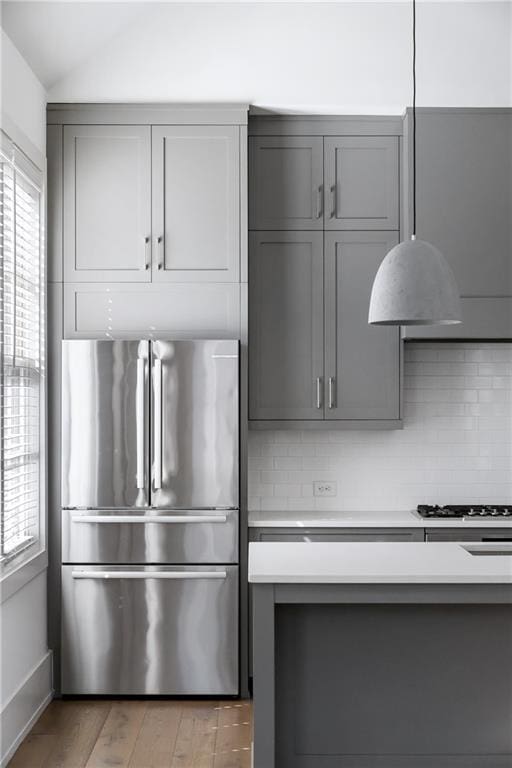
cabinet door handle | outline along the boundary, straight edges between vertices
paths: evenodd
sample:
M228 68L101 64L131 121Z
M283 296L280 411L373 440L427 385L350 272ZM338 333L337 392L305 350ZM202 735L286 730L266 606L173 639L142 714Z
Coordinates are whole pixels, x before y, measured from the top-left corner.
M154 373L154 421L153 425L154 441L154 477L153 486L155 490L160 490L162 486L162 364L161 360L157 358L154 362L153 375Z
M145 360L138 357L137 362L136 406L136 489L145 489L145 468L144 455L145 441L144 437L145 423Z
M169 580L216 579L227 579L227 571L144 571L126 570L122 571L106 570L74 570L70 573L73 579L135 580L146 580L150 579Z
M149 256L150 248L150 242L151 240L149 236L144 237L144 270L148 270L150 265L150 260Z
M322 378L317 376L316 381L316 405L317 409L321 409L322 407Z
M159 235L157 239L158 249L158 267L157 265L158 270L162 270L164 262L164 239L163 235Z
M218 524L227 522L227 515L151 515L121 515L117 514L109 515L90 515L75 515L71 516L72 523L77 524L166 524Z
M335 406L335 377L329 377L328 384L328 408L332 410Z
M331 191L332 205L330 217L333 218L337 217L336 216L337 200L337 187L336 182L335 184L331 186Z
M317 209L316 218L319 219L322 217L323 213L323 187L321 184L317 189Z

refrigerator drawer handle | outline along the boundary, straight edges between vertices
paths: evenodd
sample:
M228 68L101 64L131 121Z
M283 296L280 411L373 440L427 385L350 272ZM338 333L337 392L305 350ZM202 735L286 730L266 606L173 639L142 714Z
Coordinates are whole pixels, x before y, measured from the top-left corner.
M154 364L154 459L154 489L157 490L161 489L162 483L162 364L160 359L155 359Z
M136 398L136 459L137 463L136 476L136 485L137 489L144 489L145 485L144 468L144 425L144 418L145 400L144 389L145 367L144 359L140 358L137 361L137 375Z
M117 524L126 523L149 524L170 524L227 523L227 515L193 515L187 516L183 515L165 516L125 515L72 515L70 520L74 523L96 523Z
M73 579L112 579L145 580L149 579L168 580L225 579L227 576L226 571L190 571L186 572L174 571L157 571L153 572L143 571L99 571L75 570L71 573Z

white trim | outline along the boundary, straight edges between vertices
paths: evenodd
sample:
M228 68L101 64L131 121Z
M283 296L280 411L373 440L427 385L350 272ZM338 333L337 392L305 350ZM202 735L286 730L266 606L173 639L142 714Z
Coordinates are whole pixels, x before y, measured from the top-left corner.
M47 103L47 125L60 124L76 124L80 125L93 124L148 125L247 125L249 105L245 103L210 103L167 103L125 102L51 103Z
M46 548L41 549L41 542L39 542L38 550L30 559L20 563L18 567L15 567L15 560L12 564L12 571L6 566L6 572L0 577L0 605L7 600L48 567L48 554ZM26 551L22 554L26 555Z
M0 722L2 738L0 761L0 768L6 768L15 751L33 726L53 697L52 681L52 652L48 651L23 680L16 690L6 703L0 713ZM10 741L10 745L4 749L4 741ZM31 711L26 711L27 706L34 705ZM9 734L9 729L14 733Z
M47 465L47 412L46 379L47 338L46 317L47 296L45 234L46 230L46 162L44 157L26 136L4 113L0 113L1 124L0 133L0 153L14 169L14 173L28 181L37 191L39 203L39 251L40 273L41 305L39 309L40 332L41 371L39 389L39 424L40 428L39 483L39 517L36 542L16 555L10 563L8 557L0 565L0 604L42 571L49 564L46 550L48 505L46 485Z

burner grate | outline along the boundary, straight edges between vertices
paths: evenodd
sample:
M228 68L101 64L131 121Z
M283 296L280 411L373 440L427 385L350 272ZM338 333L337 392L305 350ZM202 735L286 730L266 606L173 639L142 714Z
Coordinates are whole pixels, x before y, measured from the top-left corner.
M418 514L424 518L471 518L484 517L488 518L505 517L512 517L512 505L449 505L445 506L433 505L418 505L417 510Z

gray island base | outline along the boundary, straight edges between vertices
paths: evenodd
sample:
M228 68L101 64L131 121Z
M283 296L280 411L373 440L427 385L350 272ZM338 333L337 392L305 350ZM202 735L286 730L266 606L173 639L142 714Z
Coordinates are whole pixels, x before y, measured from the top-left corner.
M485 557L457 544L273 544L251 543L249 577L253 585L254 635L254 768L512 768L512 547L479 546Z

